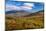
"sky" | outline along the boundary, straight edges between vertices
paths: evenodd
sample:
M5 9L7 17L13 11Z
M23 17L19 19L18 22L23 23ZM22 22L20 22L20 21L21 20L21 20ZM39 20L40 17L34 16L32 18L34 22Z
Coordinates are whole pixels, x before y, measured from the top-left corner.
M30 13L32 12L36 12L44 9L44 4L41 2L28 2L16 1L6 1L6 11L16 10L19 11L23 10L27 12L31 12Z

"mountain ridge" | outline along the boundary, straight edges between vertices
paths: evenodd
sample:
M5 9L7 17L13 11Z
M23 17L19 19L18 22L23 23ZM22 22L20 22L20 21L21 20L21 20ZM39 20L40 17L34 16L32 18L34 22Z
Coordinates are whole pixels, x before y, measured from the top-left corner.
M42 10L34 13L30 13L23 11L12 11L6 12L6 15L11 15L16 16L26 16L24 17L29 16L31 16L42 13L43 15L44 11L45 10ZM9 14L7 14L7 13L8 13Z

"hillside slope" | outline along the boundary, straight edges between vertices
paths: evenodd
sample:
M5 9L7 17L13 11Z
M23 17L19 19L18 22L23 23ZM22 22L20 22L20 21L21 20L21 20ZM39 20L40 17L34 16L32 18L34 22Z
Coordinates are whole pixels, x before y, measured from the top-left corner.
M11 30L16 30L20 29L18 30L23 29L37 29L44 28L44 12L42 11L38 11L40 12L33 13L27 16L23 16L17 17L13 15L6 15L6 29Z

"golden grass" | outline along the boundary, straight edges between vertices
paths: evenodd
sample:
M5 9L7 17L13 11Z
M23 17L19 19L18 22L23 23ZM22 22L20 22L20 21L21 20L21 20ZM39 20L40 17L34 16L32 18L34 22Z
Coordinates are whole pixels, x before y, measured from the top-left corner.
M12 30L16 29L14 30L18 29L16 30L21 29L37 29L45 27L44 26L44 20L43 16L40 16L38 15L36 16L24 17L18 17L6 16L6 29Z

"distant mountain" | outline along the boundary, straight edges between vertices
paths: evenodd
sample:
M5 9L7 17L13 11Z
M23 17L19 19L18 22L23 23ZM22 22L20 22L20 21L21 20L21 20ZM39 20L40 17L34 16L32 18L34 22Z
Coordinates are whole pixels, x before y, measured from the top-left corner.
M13 10L5 12L5 14L7 14L16 13L16 11Z
M26 16L32 16L37 15L44 14L44 10L40 10L40 11L33 13L32 13Z
M40 14L43 14L44 12L44 10L41 10L37 12L31 13L26 12L22 10L20 11L10 11L6 12L7 15L16 16L32 16Z
M10 14L20 12L26 12L23 10L18 11L16 10L13 10L5 12L5 14Z

